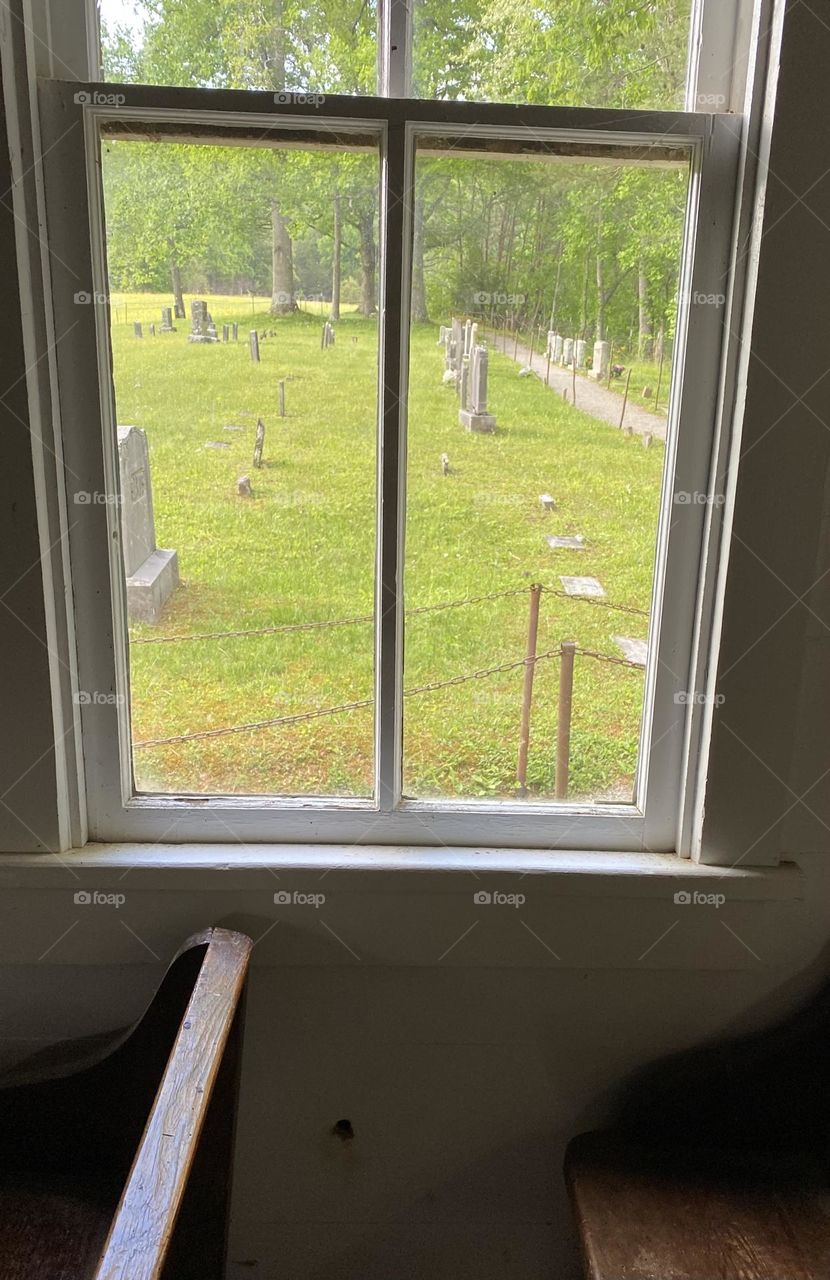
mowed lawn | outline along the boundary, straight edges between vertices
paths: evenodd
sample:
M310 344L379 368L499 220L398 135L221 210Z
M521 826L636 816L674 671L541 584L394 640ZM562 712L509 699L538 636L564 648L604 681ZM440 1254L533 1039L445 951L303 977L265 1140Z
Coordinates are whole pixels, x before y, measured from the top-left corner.
M213 320L240 322L240 342L205 346L187 343L188 321L179 321L177 334L149 336L148 325L168 298L116 297L113 340L119 424L143 427L149 439L158 546L177 549L182 581L157 627L133 626L134 641L350 618L372 612L374 588L377 325L345 312L333 347L321 353L318 305L289 318L271 318L263 300L211 297ZM455 391L442 385L443 360L435 325L414 331L410 378L406 601L409 609L521 588L520 595L409 616L404 685L408 689L521 659L525 653L529 586L538 581L559 589L559 574L595 575L613 603L648 609L664 451L657 443L650 449L571 408L534 378L520 379L511 359L490 355L490 407L500 426L496 436L469 435L458 423ZM324 629L131 645L133 738L141 742L304 713L372 696L374 648L371 624L361 622ZM372 784L373 709L364 707L295 724L135 750L136 778L141 790L370 795ZM405 698L405 789L408 795L514 796L523 673L520 669ZM642 706L643 672L577 656L570 770L572 796L628 798L635 768ZM538 651L554 650L563 639L618 658L614 635L646 638L648 619L545 593L542 602ZM537 664L528 779L531 795L553 795L559 661ZM551 551L544 535L581 533L585 551ZM263 468L251 466L257 417L267 425ZM250 361L246 337L252 326L265 333L259 366ZM278 417L278 380L286 379L287 417ZM254 498L237 496L237 479L250 475ZM555 496L556 512L542 512L539 494ZM132 335L135 318L145 323L142 341ZM450 475L441 474L443 453L450 457Z

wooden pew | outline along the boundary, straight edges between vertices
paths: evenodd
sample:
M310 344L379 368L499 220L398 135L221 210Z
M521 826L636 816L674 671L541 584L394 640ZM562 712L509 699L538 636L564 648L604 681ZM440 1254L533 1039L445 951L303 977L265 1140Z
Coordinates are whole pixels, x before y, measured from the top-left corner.
M626 1089L613 1128L578 1136L566 1152L565 1171L588 1280L828 1280L830 1273L830 1113L828 1029L830 986L826 986L809 1003L779 1026L734 1041L679 1055L646 1071Z
M0 1280L222 1280L241 1041L244 986L252 943L246 936L212 928L188 941L171 965L146 1014L131 1031L57 1047L24 1064L28 1083L11 1083L0 1089Z

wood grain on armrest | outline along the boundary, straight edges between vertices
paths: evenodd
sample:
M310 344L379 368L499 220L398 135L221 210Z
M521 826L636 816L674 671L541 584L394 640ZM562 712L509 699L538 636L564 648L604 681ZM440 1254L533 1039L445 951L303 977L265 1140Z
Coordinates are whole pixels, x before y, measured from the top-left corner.
M203 962L159 1087L95 1275L95 1280L159 1280L217 1075L243 989L252 943L247 937L219 929L212 931Z

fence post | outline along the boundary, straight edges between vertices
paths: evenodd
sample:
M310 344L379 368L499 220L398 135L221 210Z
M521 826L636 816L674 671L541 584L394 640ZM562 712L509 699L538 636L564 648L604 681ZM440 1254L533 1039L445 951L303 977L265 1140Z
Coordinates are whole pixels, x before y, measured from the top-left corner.
M624 421L628 400L631 377L633 372L630 368L628 371L621 415L619 429L623 430Z
M519 796L525 796L527 791L526 786L532 695L536 661L539 612L542 588L540 584L533 584L530 588L530 596L526 661L524 676L520 735L517 770Z
M555 773L555 800L566 800L568 793L572 704L573 690L574 660L576 648L575 642L562 642L560 648L560 672L556 762Z

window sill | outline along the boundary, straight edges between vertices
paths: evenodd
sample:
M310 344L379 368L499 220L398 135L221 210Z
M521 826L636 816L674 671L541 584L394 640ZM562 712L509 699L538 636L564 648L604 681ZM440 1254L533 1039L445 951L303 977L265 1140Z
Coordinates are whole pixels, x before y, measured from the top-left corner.
M811 945L804 876L798 867L722 869L698 866L667 855L334 846L146 845L91 845L63 856L8 855L0 859L0 965L46 963L98 967L166 963L188 935L210 924L240 929L255 939L255 966L357 966L508 969L753 971L801 966Z

